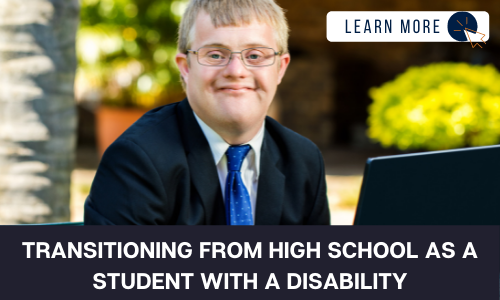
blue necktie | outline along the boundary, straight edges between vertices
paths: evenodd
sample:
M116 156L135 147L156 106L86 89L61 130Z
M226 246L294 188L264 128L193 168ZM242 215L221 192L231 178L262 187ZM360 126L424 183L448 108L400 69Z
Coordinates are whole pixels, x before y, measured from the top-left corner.
M239 146L230 146L226 152L227 160L228 172L226 180L225 197L226 219L228 225L253 225L253 221L250 197L248 192L244 185L241 175L240 169L245 157L252 148L248 145L241 145Z

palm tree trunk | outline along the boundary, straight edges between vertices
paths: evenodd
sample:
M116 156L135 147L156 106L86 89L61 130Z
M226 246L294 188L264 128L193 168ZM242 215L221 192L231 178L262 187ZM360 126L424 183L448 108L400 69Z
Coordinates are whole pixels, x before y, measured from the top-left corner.
M73 165L76 136L76 113L73 89L76 65L75 38L79 16L79 0L0 0L0 224L7 224L69 221L70 177Z

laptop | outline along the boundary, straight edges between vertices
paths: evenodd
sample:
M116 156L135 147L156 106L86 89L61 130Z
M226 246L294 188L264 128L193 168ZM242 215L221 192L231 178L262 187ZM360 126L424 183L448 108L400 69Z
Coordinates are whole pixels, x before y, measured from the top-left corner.
M354 225L500 225L500 145L479 147L380 157L367 159L364 176L354 222Z

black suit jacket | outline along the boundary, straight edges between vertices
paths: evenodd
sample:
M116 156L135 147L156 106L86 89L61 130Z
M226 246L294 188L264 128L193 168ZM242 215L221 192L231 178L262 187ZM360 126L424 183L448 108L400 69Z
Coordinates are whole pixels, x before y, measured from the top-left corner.
M157 108L147 113L135 123L106 150L101 161L85 204L84 223L90 224L226 224L224 204L217 171L209 145L194 116L187 99L181 102ZM258 183L255 225L298 224L330 224L330 218L326 192L324 165L321 153L311 141L284 127L271 118L267 116L263 143L261 151L260 172Z

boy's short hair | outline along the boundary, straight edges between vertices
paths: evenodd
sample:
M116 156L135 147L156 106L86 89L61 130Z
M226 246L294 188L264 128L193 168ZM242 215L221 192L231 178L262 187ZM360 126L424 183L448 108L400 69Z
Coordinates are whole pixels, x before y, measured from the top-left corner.
M288 52L288 37L289 29L288 24L284 15L284 10L272 0L191 0L188 5L180 24L178 35L178 49L180 53L186 53L190 48L194 32L194 24L198 14L202 11L208 12L214 27L233 26L240 26L249 24L254 20L268 24L275 30L275 36L278 47L277 51Z

